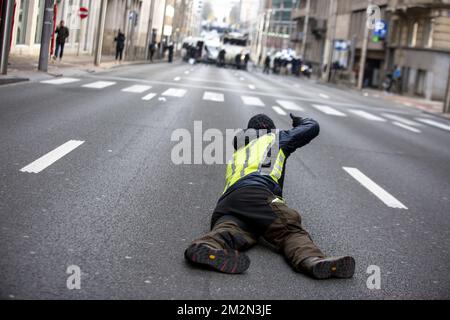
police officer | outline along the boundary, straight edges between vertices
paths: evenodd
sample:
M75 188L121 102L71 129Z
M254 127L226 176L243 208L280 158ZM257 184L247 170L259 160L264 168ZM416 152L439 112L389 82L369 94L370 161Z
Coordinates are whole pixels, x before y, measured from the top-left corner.
M319 133L319 124L311 119L305 119L291 115L293 128L289 130L276 130L274 123L268 116L261 114L250 119L248 127L235 137L234 144L235 152L226 169L226 184L224 192L218 202L211 219L211 231L191 244L185 251L185 258L192 264L211 268L220 272L232 274L242 273L248 269L250 261L244 251L255 245L260 236L280 250L296 271L305 273L316 279L337 278L350 278L354 275L355 261L351 256L326 258L322 252L313 242L307 231L303 228L299 213L287 206L282 196L286 162L293 152L311 142Z

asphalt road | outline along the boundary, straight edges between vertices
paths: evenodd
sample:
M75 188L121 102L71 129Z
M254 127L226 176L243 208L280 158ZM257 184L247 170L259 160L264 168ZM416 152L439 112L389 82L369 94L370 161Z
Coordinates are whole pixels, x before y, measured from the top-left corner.
M55 78L57 83L30 82L0 87L0 297L8 299L289 299L373 299L450 298L449 253L450 224L450 121L378 99L300 79L198 65L177 64L140 65L117 68L112 71L67 78ZM259 245L248 252L252 262L245 275L232 276L196 269L185 263L183 253L190 241L208 230L210 214L224 187L225 165L175 165L171 160L172 148L178 143L170 140L173 131L182 127L193 132L194 121L202 121L203 130L216 128L222 131L243 127L252 115L263 112L271 116L279 128L290 128L289 108L298 108L294 113L316 119L321 124L321 134L314 142L293 154L288 163L284 194L288 204L301 212L304 224L317 244L329 255L353 254L358 265L354 279L317 281L292 271L283 258L266 246ZM66 269L72 265L79 266L82 273L80 290L68 290ZM381 271L381 290L367 288L367 267L377 265ZM61 158L45 159L42 166L32 162L56 149ZM204 91L213 92L209 96L219 101L204 100ZM81 141L70 148L66 143L72 140ZM96 88L84 86L94 83Z

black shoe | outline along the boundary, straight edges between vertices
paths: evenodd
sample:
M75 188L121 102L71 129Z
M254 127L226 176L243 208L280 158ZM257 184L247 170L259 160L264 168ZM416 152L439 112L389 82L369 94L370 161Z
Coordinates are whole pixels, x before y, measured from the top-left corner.
M308 258L304 260L300 263L300 269L306 273L314 278L318 279L339 278L349 278L353 277L355 269L355 262L354 258L349 256L339 257L320 258L314 257Z
M193 244L185 250L185 258L190 262L197 265L201 265L212 268L217 271L230 274L239 274L245 272L248 268L250 264L250 260L246 254L234 250L226 249L215 249L204 244Z

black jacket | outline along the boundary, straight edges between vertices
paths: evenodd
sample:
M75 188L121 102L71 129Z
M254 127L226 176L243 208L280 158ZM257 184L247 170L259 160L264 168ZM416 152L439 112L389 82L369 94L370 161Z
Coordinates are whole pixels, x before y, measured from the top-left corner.
M124 48L125 40L126 39L124 34L120 32L115 38L114 41L116 41L116 47L118 50L122 50Z
M308 144L319 135L320 129L318 122L310 118L306 118L301 121L299 125L289 130L282 130L278 131L279 144L279 148L282 149L286 157L286 161L293 152L302 147ZM246 176L239 180L230 187L226 191L221 197L219 201L235 190L249 186L258 186L269 189L275 195L282 197L285 172L286 168L286 162L282 171L282 175L278 182L275 182L269 175L261 174L259 171ZM235 144L235 149L240 148Z
M64 44L66 40L69 36L69 30L66 26L62 27L59 26L55 31L55 32L57 35L56 42L61 43L59 44Z

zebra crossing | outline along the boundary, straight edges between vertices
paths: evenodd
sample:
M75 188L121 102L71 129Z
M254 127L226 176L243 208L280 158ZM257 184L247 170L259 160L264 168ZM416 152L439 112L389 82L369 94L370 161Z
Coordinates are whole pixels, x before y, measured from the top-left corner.
M364 110L353 108L339 110L331 105L310 103L311 109L328 116L342 118L347 118L351 116L378 123L389 123L400 129L416 134L422 133L421 129L425 126L433 127L441 130L450 131L450 125L428 118L416 117L414 120L408 119L400 115L384 112L379 115ZM271 107L272 111L281 116L285 117L290 112L305 112L306 103L300 103L296 101L278 99ZM139 94L146 94L140 98L144 101L149 101L158 96L158 92L148 92L153 86L140 84L132 84L121 89L121 92ZM109 81L99 80L79 85L79 87L96 90L100 90L119 85L119 83L114 81ZM253 107L262 108L266 107L266 103L260 97L251 95L241 95L241 99L244 107ZM224 93L205 90L202 96L202 100L217 103L226 103L226 98ZM59 86L78 83L82 79L67 77L62 77L49 80L41 81L41 83ZM169 88L160 94L160 101L167 97L182 98L188 93L187 89L177 88Z

